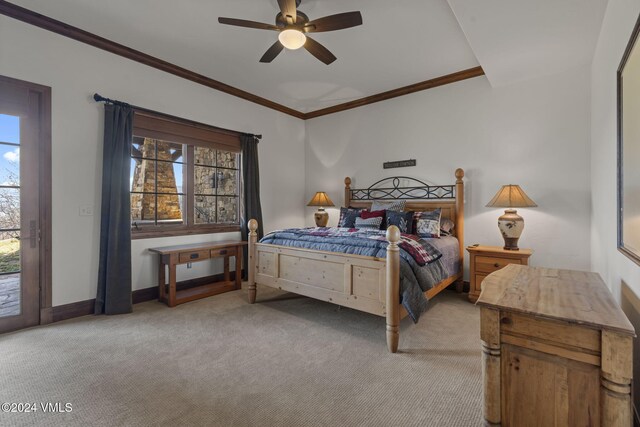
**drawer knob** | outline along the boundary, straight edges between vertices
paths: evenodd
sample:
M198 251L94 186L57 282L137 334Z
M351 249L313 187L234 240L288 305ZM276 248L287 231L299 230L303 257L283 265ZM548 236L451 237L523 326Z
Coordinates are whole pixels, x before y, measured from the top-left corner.
M200 256L199 255L198 253L193 253L191 254L190 255L190 259L196 259Z
M508 317L505 317L501 318L501 323L506 325L510 325L512 323L512 319Z
M219 253L220 254L222 255L227 254L228 251L225 249L224 250L220 250Z
M494 267L498 268L499 266L500 268L500 264L496 262L495 264L494 262Z

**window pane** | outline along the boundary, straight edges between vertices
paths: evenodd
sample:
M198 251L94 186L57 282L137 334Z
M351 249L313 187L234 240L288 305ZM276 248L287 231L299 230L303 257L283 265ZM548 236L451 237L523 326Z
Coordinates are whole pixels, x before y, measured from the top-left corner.
M216 196L195 196L195 203L194 222L197 224L201 224L216 223Z
M155 223L155 194L135 194L135 193L131 195L131 215L132 221L141 224Z
M0 273L12 273L21 271L20 258L20 240L16 238L0 239Z
M20 161L20 148L15 146L0 144L0 184L5 185L19 185Z
M21 305L20 301L21 297L21 276L19 273L10 275L0 276L0 317L15 316L21 314Z
M218 223L238 223L238 198L234 197L218 197L217 203Z
M134 137L132 142L131 155L132 157L143 158L156 159L156 153L155 140L148 138Z
M157 195L157 201L158 219L157 217L158 224L162 223L167 224L182 224L183 220L182 211L182 205L183 197L176 195Z
M0 142L6 142L10 143L19 144L20 142L20 119L18 116L14 116L2 114L0 114Z
M238 170L218 169L217 175L218 179L217 184L217 195L238 195L238 180L237 182Z
M215 166L215 160L216 150L204 147L196 146L194 148L194 161L196 165L204 165Z
M164 160L174 162L183 162L183 154L185 151L184 146L180 144L157 140L156 142L157 148L157 156L158 160Z
M197 195L215 195L217 182L216 169L212 167L202 166L194 166L194 193Z
M183 188L183 172L182 164L158 161L157 164L157 193L181 193Z
M20 229L20 189L0 188L0 229Z
M238 154L226 151L217 151L217 166L227 168L238 168L238 161L237 163Z

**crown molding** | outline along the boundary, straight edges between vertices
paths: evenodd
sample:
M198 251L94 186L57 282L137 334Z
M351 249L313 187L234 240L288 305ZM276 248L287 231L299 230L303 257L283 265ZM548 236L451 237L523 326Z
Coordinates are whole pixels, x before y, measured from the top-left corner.
M205 86L303 120L314 118L351 109L455 82L484 75L483 67L477 67L450 74L370 96L321 109L305 113L291 108L187 69L81 29L14 4L4 0L0 0L0 14L4 15L29 24L112 53Z
M211 88L284 113L302 119L304 118L304 114L298 111L269 100L234 87L200 74L131 48L46 16L8 2L4 0L0 0L0 14L7 16L95 47L160 70Z
M481 76L485 74L481 66L472 68L443 76L406 86L366 97L306 113L304 118L305 120L339 112L363 106L405 95L472 78Z

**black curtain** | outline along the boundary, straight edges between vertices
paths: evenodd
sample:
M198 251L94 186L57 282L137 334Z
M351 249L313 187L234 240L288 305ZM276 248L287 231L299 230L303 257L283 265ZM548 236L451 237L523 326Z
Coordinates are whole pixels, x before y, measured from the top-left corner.
M130 171L130 148L132 139L133 111L129 105L105 104L102 186L102 195L99 266L97 295L95 305L95 314L118 314L132 312L130 199L129 187Z
M260 195L259 165L258 156L258 139L253 135L244 134L240 137L242 149L242 165L244 196L244 210L241 231L242 240L248 240L248 231L247 222L251 219L257 219L259 226L257 231L259 239L263 237L264 233ZM245 270L243 277L246 279L248 267L248 249L245 245L244 250Z

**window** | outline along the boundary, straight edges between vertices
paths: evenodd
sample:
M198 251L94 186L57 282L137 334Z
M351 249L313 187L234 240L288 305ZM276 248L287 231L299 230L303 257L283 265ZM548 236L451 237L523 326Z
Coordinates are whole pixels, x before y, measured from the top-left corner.
M140 238L231 231L238 231L240 227L240 143L238 134L178 119L136 112L131 150L131 175L130 179L132 238Z

